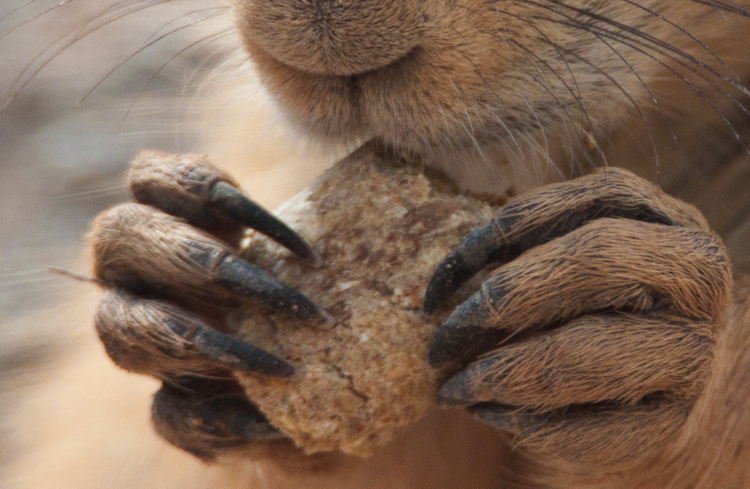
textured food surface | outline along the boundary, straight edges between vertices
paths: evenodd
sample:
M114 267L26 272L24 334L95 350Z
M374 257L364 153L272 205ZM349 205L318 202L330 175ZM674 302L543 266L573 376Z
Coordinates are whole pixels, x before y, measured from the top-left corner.
M235 334L284 358L296 366L299 372L293 379L275 379L247 374L238 375L248 394L272 422L308 453L335 450L365 456L394 437L399 430L423 417L434 405L440 373L427 365L427 349L439 318L427 318L421 313L422 300L428 280L439 262L472 228L486 222L492 216L489 204L437 188L445 186L410 167L399 166L364 147L329 170L313 185L286 203L277 213L320 252L326 263L317 270L257 233L243 249L243 256L305 293L335 317L336 326L312 324L272 312L258 305L248 307L247 316L235 324Z

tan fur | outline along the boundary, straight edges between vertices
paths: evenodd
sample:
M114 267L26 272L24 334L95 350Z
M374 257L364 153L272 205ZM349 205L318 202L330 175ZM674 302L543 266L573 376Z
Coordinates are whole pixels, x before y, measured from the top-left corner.
M740 87L750 79L750 21L742 16L693 1L572 0L566 3L521 1L318 0L322 10L310 13L311 0L235 0L237 25L267 87L293 124L315 135L351 143L376 137L406 155L443 169L463 187L509 197L536 186L585 173L590 167L605 164L626 167L656 180L674 194L700 202L711 226L720 229L735 264L747 256L747 208L740 197L747 193L747 160L736 141L747 135L748 118L737 105L747 100ZM585 245L587 234L617 233L633 243L628 253L613 258L648 264L656 289L663 280L677 283L679 311L692 322L662 314L639 326L649 341L671 340L668 326L693 332L672 358L654 358L658 372L631 371L632 356L651 352L625 346L635 337L624 334L624 343L602 346L587 328L612 318L581 319L554 334L543 350L516 348L506 352L512 358L543 353L537 365L563 357L571 335L589 341L595 369L572 390L597 398L597 388L617 390L622 401L637 399L642 378L660 376L685 381L670 407L623 420L609 418L584 426L553 425L515 440L452 410L435 414L368 461L338 457L302 461L287 452L239 453L227 456L219 466L204 466L160 443L146 425L147 381L103 375L97 392L131 408L113 414L98 406L113 455L85 452L86 467L59 479L60 469L41 468L24 487L116 487L372 487L675 488L750 488L750 292L739 279L730 299L727 263L707 232L703 218L688 206L670 201L690 229L658 230L606 219L583 227L562 241L536 249L523 257L560 256ZM482 388L510 391L528 404L565 405L551 385L549 399L523 398L540 376L526 370L510 384L498 380L507 373L493 370ZM603 17L639 29L663 43L658 50L643 54L643 38L621 42L609 36L622 30L576 9L590 9ZM568 288L542 291L566 305L566 295L587 290L588 284L574 283ZM621 299L636 310L654 300L648 293L633 290ZM595 381L600 369L622 373L621 384L602 386ZM720 279L705 288L699 271L714 267ZM598 35L570 25L577 20L602 29ZM743 182L736 194L725 193L733 178ZM135 438L124 448L111 442L129 435ZM71 386L56 386L49 395L75 391ZM136 392L124 399L114 397L130 385ZM83 365L70 368L73 378L87 373ZM677 250L673 256L657 256L664 249ZM557 205L559 196L539 193ZM741 0L737 8L750 8L750 2ZM122 433L117 422L133 428ZM290 5L300 12L291 17Z
M680 143L684 138L699 137L692 125L711 131L728 122L734 135L742 133L746 118L738 107L750 73L745 40L750 36L749 20L737 17L732 35L718 27L727 13L695 2L593 2L474 1L430 2L375 0L357 3L356 15L346 16L351 2L247 2L235 1L239 29L264 81L294 122L316 134L351 140L375 138L444 171L465 187L509 195L535 185L582 173L588 165L613 164L652 173L654 166L679 195L685 172L718 166L724 157L700 150L700 143ZM676 342L685 351L658 361L638 346L659 344L645 323L641 339L632 331L608 346L585 328L614 318L572 324L548 337L499 350L508 357L472 387L487 390L487 399L521 405L555 406L618 397L633 400L640 398L638 383L663 375L682 380L682 390L667 391L676 401L651 412L606 415L590 424L546 423L541 431L529 432L521 415L516 420L520 446L552 457L548 463L536 454L538 468L519 469L519 480L535 487L535 478L546 473L562 487L577 487L575 472L606 487L638 487L658 479L661 486L745 487L750 484L750 475L737 468L722 479L718 471L705 478L683 474L692 453L711 451L687 438L712 383L704 389L713 324L724 320L731 283L728 266L720 246L704 233L662 236L657 228L600 220L548 245L537 248L496 272L495 282L513 290L499 305L488 300L487 308L504 312L493 320L525 329L556 313L562 319L581 314L577 308L603 294L602 308L615 303L649 309L668 289L673 312L697 320L693 325L662 315L654 320L665 336L671 328L693 330L695 335ZM570 195L551 187L521 201L524 205L575 208L577 199L587 200L587 185L581 182ZM663 201L687 228L708 229L702 217L690 206ZM636 136L655 152L650 157L651 170L640 164L643 154L624 146ZM535 349L540 360L513 367L513 349ZM576 363L567 379L556 360L593 356L591 363ZM735 457L750 467L750 452L739 447L734 453L715 452L714 460ZM744 329L746 323L731 316L716 340L720 346L727 331ZM329 50L343 39L351 40L352 48L336 51L340 63L333 69ZM682 437L663 451L666 462L654 463L657 452L679 431ZM723 369L725 350L716 349L710 372ZM730 388L738 398L748 399L750 385L742 382ZM400 40L389 47L378 43L377 34L389 32ZM615 193L621 178L614 170L604 190ZM551 341L584 349L575 353L556 351ZM641 290L628 280L646 273L647 290ZM724 434L732 440L748 436L750 425L741 432ZM689 155L671 155L672 139ZM552 383L540 398L534 382ZM644 201L663 199L645 188ZM611 375L632 362L636 371ZM285 53L308 53L302 62ZM703 273L715 265L714 282ZM726 411L717 417L734 419L738 414ZM714 423L706 421L702 430L712 432ZM733 214L746 223L738 206ZM490 283L484 297L493 296ZM689 263L702 255L706 261Z

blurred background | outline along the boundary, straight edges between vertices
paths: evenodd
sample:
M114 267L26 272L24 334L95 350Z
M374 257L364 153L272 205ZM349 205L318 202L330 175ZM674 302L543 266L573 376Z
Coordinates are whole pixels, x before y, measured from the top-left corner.
M37 445L59 435L68 422L42 426L39 417L60 417L63 403L72 412L89 403L86 390L71 392L72 379L81 379L81 373L71 373L82 357L97 356L96 369L110 369L96 342L91 319L96 301L97 287L51 272L52 267L87 277L90 265L85 257L85 232L96 213L128 198L124 177L129 159L142 149L208 153L213 161L233 172L255 199L272 208L303 188L346 149L317 146L287 131L282 119L259 86L231 28L231 14L223 2L212 0L5 0L0 3L0 487L35 487L32 483L16 485L4 476L4 469L20 464ZM156 388L147 382L146 393Z
M87 277L91 265L85 255L85 234L92 219L105 208L128 199L124 178L128 161L142 149L207 153L214 162L232 172L252 197L272 209L311 182L321 171L352 148L322 146L291 132L256 79L231 28L231 13L222 0L0 0L0 488L106 489L140 487L220 487L201 478L208 468L160 441L149 427L150 396L158 387L153 380L120 372L109 362L95 336L92 322L98 291L93 285L51 272L52 267ZM747 250L749 227L727 242L736 249ZM162 467L180 467L166 483L154 476ZM742 184L746 178L727 175Z

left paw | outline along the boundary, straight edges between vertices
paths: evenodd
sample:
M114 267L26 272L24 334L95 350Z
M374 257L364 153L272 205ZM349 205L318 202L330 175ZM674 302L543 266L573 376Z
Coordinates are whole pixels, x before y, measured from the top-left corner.
M441 403L465 405L483 421L515 434L517 442L533 450L566 460L611 465L629 461L673 437L682 425L705 382L709 370L715 330L727 306L732 284L730 265L724 247L695 208L661 192L658 188L624 170L609 168L570 182L544 187L504 207L490 224L472 234L441 263L430 281L425 298L425 309L429 314L466 280L490 263L500 263L479 290L445 319L434 338L428 359L434 367L465 362L479 353L486 353L452 376L440 390Z

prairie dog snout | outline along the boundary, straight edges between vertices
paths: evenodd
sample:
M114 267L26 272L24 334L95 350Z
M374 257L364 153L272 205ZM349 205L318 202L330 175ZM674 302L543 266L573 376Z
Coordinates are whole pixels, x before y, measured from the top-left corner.
M422 25L430 18L423 7L424 2L389 0L298 0L276 1L272 0L244 1L236 0L235 5L241 25L241 30L247 41L289 66L313 74L346 76L359 74L386 66L404 56L418 44Z

